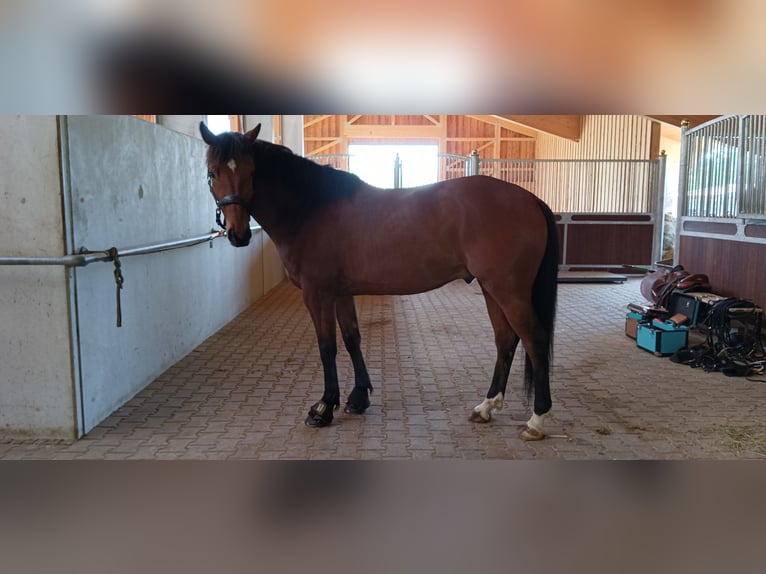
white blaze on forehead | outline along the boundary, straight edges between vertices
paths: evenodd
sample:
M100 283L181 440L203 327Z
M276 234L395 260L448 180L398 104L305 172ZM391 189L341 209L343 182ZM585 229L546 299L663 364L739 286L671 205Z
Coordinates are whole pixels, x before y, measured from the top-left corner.
M236 162L233 158L229 160L226 165L234 172L236 171Z

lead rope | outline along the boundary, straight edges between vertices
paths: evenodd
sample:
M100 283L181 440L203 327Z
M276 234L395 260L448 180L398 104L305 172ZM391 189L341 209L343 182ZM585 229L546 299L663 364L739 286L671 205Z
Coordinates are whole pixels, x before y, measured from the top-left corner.
M106 251L111 257L114 264L114 275L116 286L116 325L118 328L122 326L121 299L120 292L123 287L124 279L121 269L121 263L119 259L118 252L116 247L112 247Z

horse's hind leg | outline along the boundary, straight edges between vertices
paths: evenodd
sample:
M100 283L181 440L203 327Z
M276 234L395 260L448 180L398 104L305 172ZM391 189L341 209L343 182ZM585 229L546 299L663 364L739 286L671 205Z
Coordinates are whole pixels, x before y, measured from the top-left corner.
M511 327L502 309L487 291L482 287L490 320L494 330L497 355L492 380L484 401L475 407L472 411L469 420L476 422L487 422L491 420L493 410L500 410L502 407L511 365L519 342L519 338Z
M353 365L355 377L355 385L347 400L347 404L344 410L346 413L361 414L370 406L369 393L373 390L361 351L361 340L353 296L345 296L337 299L336 306L336 314L345 346L350 356Z
M521 435L524 440L540 440L546 436L543 428L544 418L550 415L552 405L549 382L550 359L549 355L550 335L545 332L532 307L531 302L514 298L502 304L507 319L519 336L526 352L525 363L525 383L529 396L534 388L534 402L533 413Z
M531 296L534 279L517 273L516 275L496 278L482 281L482 286L492 321L497 333L497 325L502 325L497 307L501 309L511 331L520 339L525 351L525 387L529 398L534 390L534 407L532 416L521 435L524 440L538 440L544 438L545 434L543 427L544 419L549 415L552 404L549 383L550 356L549 352L552 333L548 333L535 312ZM503 367L501 351L502 346L498 346L498 366ZM475 411L487 411L487 400L482 405L478 405ZM494 399L491 395L496 389L491 387L488 396L488 400ZM477 277L481 277L481 273L476 273Z

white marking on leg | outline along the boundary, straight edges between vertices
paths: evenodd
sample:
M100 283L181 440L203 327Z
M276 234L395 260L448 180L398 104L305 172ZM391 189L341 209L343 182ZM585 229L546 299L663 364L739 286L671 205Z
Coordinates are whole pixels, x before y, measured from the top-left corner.
M233 158L229 160L226 165L233 171L231 172L235 172L236 170L237 164L236 166L236 162Z
M473 409L485 422L491 420L493 410L501 410L503 407L503 394L499 392L496 396L490 399L485 399Z
M538 415L534 413L526 424L527 427L536 431L544 435L544 419L552 416L552 411L550 410L542 415Z

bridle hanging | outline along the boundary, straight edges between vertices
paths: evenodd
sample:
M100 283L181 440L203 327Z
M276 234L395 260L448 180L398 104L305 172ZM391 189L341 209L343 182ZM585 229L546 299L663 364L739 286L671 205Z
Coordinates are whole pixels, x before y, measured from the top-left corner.
M212 181L213 177L212 173L208 173L208 183L210 192L213 197L217 208L216 211L216 223L226 232L226 221L221 208L225 206L234 204L239 205L245 208L249 214L250 209L249 204L247 201L240 197L235 195L230 195L226 196L220 200L216 200L213 191Z

